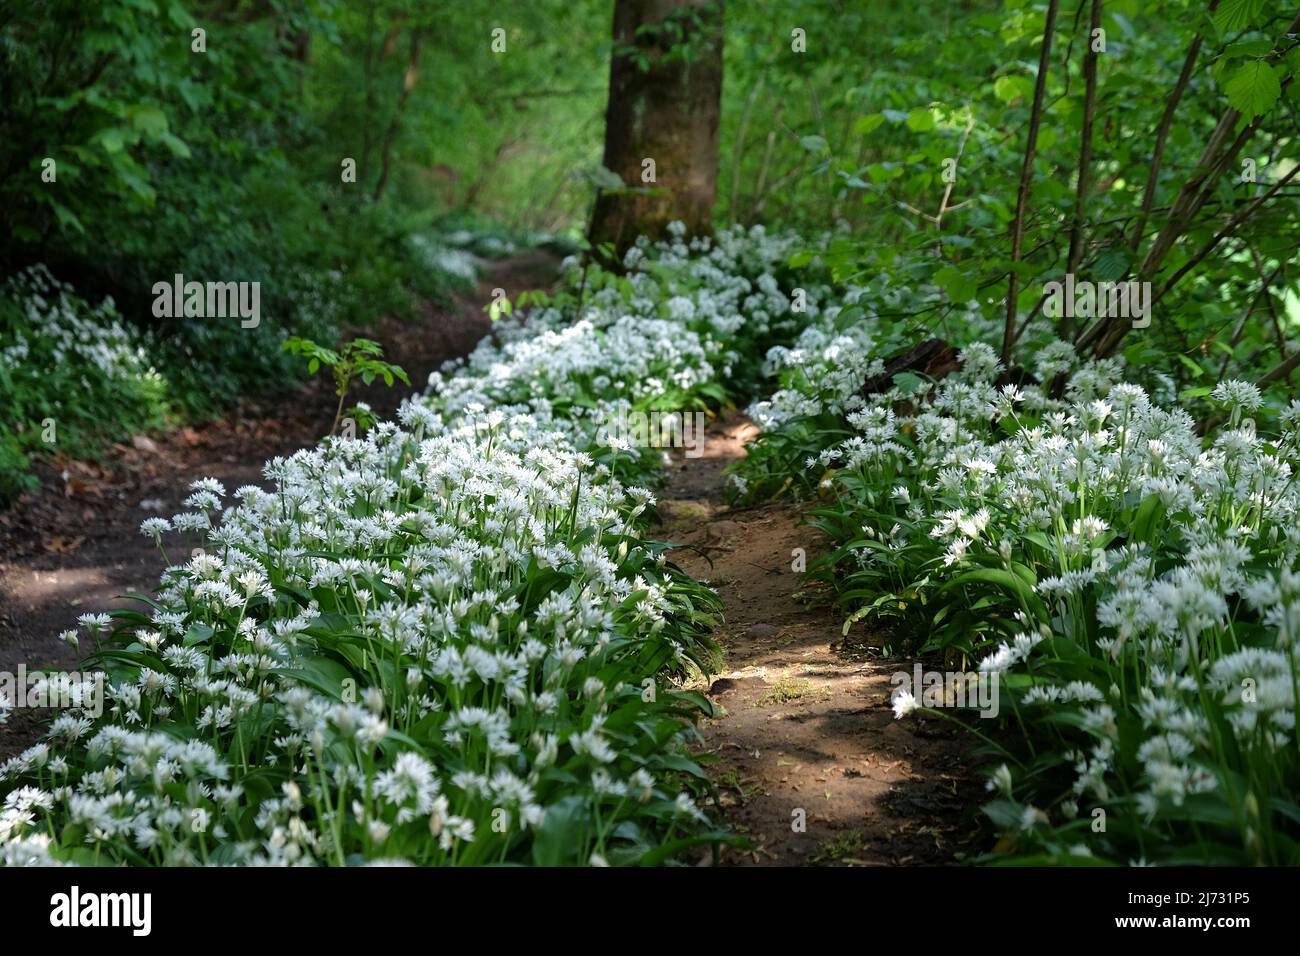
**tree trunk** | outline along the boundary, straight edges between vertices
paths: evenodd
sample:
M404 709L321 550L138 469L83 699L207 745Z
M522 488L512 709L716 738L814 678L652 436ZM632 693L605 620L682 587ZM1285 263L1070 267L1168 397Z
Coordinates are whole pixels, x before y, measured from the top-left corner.
M681 220L692 234L710 233L718 166L718 133L721 105L723 0L616 0L603 165L620 177L629 191L599 191L588 236L593 243L613 243L620 254L641 234L662 238L670 221ZM653 160L654 181L647 181L647 160Z
M412 91L418 82L420 69L420 62L423 40L423 29L416 27L411 31L408 67L404 75L402 87L392 119L382 144L381 155L381 173L374 191L374 200L378 203L382 198L390 176L391 162L391 151L398 134L402 118Z

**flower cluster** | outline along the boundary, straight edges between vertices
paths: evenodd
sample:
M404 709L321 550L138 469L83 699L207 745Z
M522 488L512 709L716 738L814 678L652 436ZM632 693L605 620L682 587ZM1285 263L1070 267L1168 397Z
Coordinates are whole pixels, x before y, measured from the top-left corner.
M5 427L0 428L0 445L6 438L32 449L56 441L64 448L81 449L102 431L129 431L159 421L165 407L166 384L147 356L148 338L126 326L110 297L94 307L77 297L70 287L55 280L44 266L36 265L12 277L0 289L0 397L6 405ZM9 439L9 423L21 431L16 437Z
M584 290L508 323L466 362L433 377L429 392L359 439L334 439L266 465L267 488L196 481L179 515L147 519L141 531L176 556L146 608L83 617L81 645L108 680L102 717L73 706L56 717L47 740L0 766L0 842L6 862L165 864L458 863L618 863L671 861L685 847L720 839L697 804L702 778L684 749L691 720L706 702L676 689L672 676L710 663L717 597L676 570L637 531L654 495L624 478L653 472L634 452L596 446L595 413L618 407L696 407L724 398L733 365L790 310L772 271L788 257L789 241L736 230L714 242L638 244L626 278L594 272Z
M956 653L998 676L1011 701L1005 756L987 812L1020 851L1065 860L1083 855L1153 862L1294 862L1300 760L1295 717L1300 651L1295 639L1300 618L1300 490L1294 475L1300 459L1300 403L1292 403L1269 427L1258 388L1243 382L1222 382L1210 397L1223 408L1223 423L1204 439L1188 411L1155 400L1113 361L1079 364L1066 346L1041 349L1037 361L1044 380L1065 376L1062 398L1037 385L997 385L1001 368L993 350L977 343L961 352L960 370L937 383L909 383L858 401L842 420L852 434L809 457L836 500L818 510L817 524L840 546L812 569L841 593L854 620L891 615L925 633L921 651ZM866 360L857 355L847 362L860 382ZM806 401L825 401L809 388Z
M501 319L495 335L483 341L466 361L453 363L430 379L430 401L442 414L461 415L477 407L503 414L526 414L566 435L572 443L629 480L650 481L658 465L643 449L621 448L615 462L601 436L601 425L627 412L684 411L717 406L758 375L757 355L772 342L789 340L810 317L820 317L829 292L820 288L806 291L807 312L796 311L782 284L785 264L798 240L736 225L712 238L684 239L680 228L667 243L651 243L642 238L626 253L624 275L589 267L585 274L575 259L566 261L567 290L521 319Z
M36 375L46 368L46 361L59 365L77 364L85 367L84 387L91 388L90 376L111 379L131 379L158 375L151 368L142 342L124 326L111 298L106 298L98 307L90 307L76 298L70 287L55 280L43 265L36 265L15 276L7 285L4 293L20 302L27 322L26 327L14 329L12 338L0 352L0 360L16 373L27 368L27 374ZM33 349L42 350L38 361Z

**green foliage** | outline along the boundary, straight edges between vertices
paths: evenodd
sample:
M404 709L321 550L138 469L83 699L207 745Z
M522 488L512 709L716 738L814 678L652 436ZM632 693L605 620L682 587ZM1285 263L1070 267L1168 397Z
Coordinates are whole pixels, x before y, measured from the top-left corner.
M410 386L409 376L400 367L382 361L383 348L377 341L356 337L337 350L323 347L308 339L294 337L284 343L283 348L291 354L307 358L307 373L315 375L322 366L330 370L334 381L334 391L339 401L329 435L335 434L343 414L343 406L352 383L359 378L367 386L379 377L391 388L396 380ZM373 423L373 417L361 409L353 409L351 413L355 417L360 416L359 425L366 428Z
M832 266L837 278L865 282L884 275L914 287L929 281L945 289L951 304L934 308L928 300L910 320L914 340L938 332L950 340L961 338L964 322L954 320L973 301L988 322L986 341L1001 340L1010 271L1019 275L1018 326L1039 306L1043 285L1064 275L1076 198L1084 113L1084 58L1093 40L1087 32L1086 4L1075 17L1064 6L1056 27L1024 226L1023 261L1012 266L1009 243L1044 24L1042 3L862 5L845 9L797 0L782 6L782 29L773 29L770 5L746 5L728 10L719 215L726 220L804 225L809 235L840 221L849 233ZM1291 170L1294 126L1289 96L1300 53L1287 31L1296 12L1257 0L1221 2L1210 19L1202 2L1165 0L1155 3L1105 3L1089 187L1084 198L1078 278L1100 282L1136 278L1153 282L1156 298L1149 328L1130 332L1120 346L1131 365L1163 365L1181 384L1228 371L1253 380L1275 364L1295 337L1294 277L1286 266L1300 234L1300 210L1288 185L1195 264L1192 257L1234 216ZM1204 204L1187 224L1169 215L1174 199L1200 162L1215 126L1230 106L1242 112L1234 136L1253 119L1256 126L1236 160L1216 167L1203 187ZM1067 318L1030 323L1018 342L1029 353L1057 336L1075 337L1088 322ZM1204 41L1167 135L1159 144L1157 132L1197 30ZM1160 232L1170 228L1177 240L1149 275L1138 275ZM1148 213L1141 211L1156 146L1164 150ZM807 53L797 53L786 24L806 30ZM1172 369L1160 356L1183 356Z
M759 395L750 413L766 432L734 474L738 499L816 498L809 518L833 543L810 573L833 588L849 628L869 622L966 666L1013 648L1027 668L1005 675L1013 710L990 749L1011 764L985 814L1007 837L1001 848L1035 861L1296 862L1295 663L1260 596L1294 600L1293 522L1268 502L1288 499L1296 450L1287 373L1265 374L1297 349L1294 263L1300 220L1292 182L1300 47L1290 29L1295 12L1260 0L1107 0L1103 49L1085 27L1086 4L1062 11L1040 76L1046 5L1038 0L833 4L806 0L728 5L718 220L755 230L720 230L717 246L637 244L623 263L577 240L596 190L634 191L598 163L609 56L693 58L705 10L686 8L611 51L608 0L543 0L510 8L502 52L489 43L497 5L277 0L258 5L139 0L48 0L0 12L0 268L13 278L0 296L0 500L22 493L37 453L94 454L110 441L281 383L299 364L334 377L337 429L353 381L409 382L369 338L324 348L348 328L474 287L477 261L539 248L584 255L556 295L528 294L505 306L500 335L414 418L446 424L472 407L556 428L580 460L617 485L654 483L657 458L594 441L603 415L715 408ZM209 607L181 640L216 659L242 652L246 618L304 617L282 678L330 695L339 679L378 689L390 715L413 713L402 671L418 662L398 643L375 654L366 601L393 599L403 549L425 562L417 513L457 481L422 487L409 476L421 438L378 430L366 439L376 487L401 482L393 549L347 552L349 584L292 582L278 563L300 531L285 513L245 556L271 571L268 587L241 610ZM553 543L598 548L628 586L611 606L614 639L595 674L607 687L709 661L717 598L663 562L660 545L577 522L580 481L567 508L549 499L532 517ZM576 753L536 782L551 815L528 839L482 839L453 861L659 862L716 833L676 834L676 809L661 796L608 828L591 820L599 795L565 795L585 761ZM1045 287L1068 270L1089 281L1152 283L1153 312L1081 365L1090 318L1047 313ZM698 767L665 745L703 705L686 694L654 702L617 690L608 715L626 763L698 777ZM259 282L266 319L256 330L214 321L155 321L148 307L153 283L176 276ZM1138 585L1153 602L1221 597L1224 610L1174 619L1180 647L1118 630L1111 609ZM581 592L580 572L533 559L499 573L522 621L551 593ZM896 375L886 394L865 388L891 359L932 336L963 349L965 367L939 385L921 368ZM97 661L123 682L172 665L137 640L147 621L124 612ZM1038 487L1017 468L1043 450L1044 435L1086 455L1118 445L1121 460ZM236 834L260 811L280 812L280 769L248 773L243 811L204 806ZM222 761L250 770L248 745L285 716L260 710L210 733ZM447 501L441 516L486 549L502 545L494 501ZM337 827L320 843L345 863L372 855L374 832L319 805L306 812ZM1281 717L1252 715L1233 687L1239 660L1269 671ZM1105 423L1112 395L1137 395L1152 443L1132 448ZM377 746L445 756L439 717L396 726ZM574 732L595 713L571 674L555 714L526 716ZM1277 435L1263 443L1219 385L1232 376L1269 385L1262 397L1235 383ZM1152 747L1147 729L1156 697L1185 716L1187 735ZM448 860L404 820L389 846L424 862ZM1094 840L1077 803L1111 800L1113 829ZM379 765L340 736L323 750L367 774ZM194 698L173 719L197 740L209 732ZM336 441L323 454L340 472L356 464L357 449ZM97 862L75 826L59 835L73 858ZM1029 720L1023 714L1055 692L1082 696ZM502 620L476 606L460 617L494 635ZM374 519L368 497L342 503L349 523ZM666 611L652 626L640 617L652 589ZM487 832L487 806L466 798L466 816ZM491 755L477 742L456 768L480 767ZM764 225L805 227L806 241L763 232ZM120 844L117 863L164 855ZM466 460L494 452L472 428ZM462 686L437 674L439 699L457 699ZM1096 64L1096 103L1086 102L1086 63ZM1223 581L1200 578L1218 560L1233 566ZM163 803L189 796L178 783L156 794ZM1185 764L1154 752L1188 745ZM813 303L805 315L791 305L795 289ZM203 840L178 855L208 858Z
M590 413L608 402L709 404L726 395L706 355L721 359L742 323L712 327L738 305L751 280L764 287L790 243L761 243L739 232L726 236L708 264L642 243L648 266L640 289L663 297L648 303L628 277L598 274L599 315L578 321L572 288L515 325L472 363L461 365L403 408L401 419L362 438L336 437L267 466L277 488L242 487L227 508L222 484L208 478L193 483L184 514L146 519L141 529L157 541L175 531L192 557L166 570L160 590L134 607L81 618L96 643L85 664L106 674L113 705L96 709L88 693L51 728L50 742L0 764L0 781L45 790L56 767L68 786L2 834L0 853L86 864L358 864L396 860L423 865L654 865L690 862L701 849L739 840L715 826L699 804L713 789L689 745L692 723L713 711L707 698L674 679L716 668L720 598L668 560L669 545L644 539L653 495L624 481L627 473L654 478L660 456L598 447ZM284 351L333 376L341 400L353 378L402 378L370 340L358 339L336 350L294 337ZM752 275L732 274L722 295L706 279L743 260ZM648 368L632 338L660 349ZM654 380L679 380L672 395L657 391ZM97 788L106 775L119 781L110 795Z
M107 0L103 3L52 2L14 17L7 25L0 80L6 93L0 154L8 174L0 185L4 233L0 262L18 263L38 255L58 269L63 259L74 259L90 284L114 287L123 303L141 297L153 278L176 271L262 280L280 320L290 327L306 309L294 306L304 291L290 277L307 272L317 284L329 273L342 273L340 304L354 321L410 307L410 297L449 291L401 251L407 234L429 217L366 201L368 195L341 182L337 147L323 152L329 133L302 105L303 65L286 54L273 28L215 12L210 20L188 13L185 4L135 0ZM318 33L323 47L336 32L329 18L343 16L335 3L312 3L304 12L276 4L267 12L280 28ZM190 30L206 29L210 41L202 53L191 49ZM55 181L42 181L42 159L54 159Z
M59 453L73 457L102 453L107 443L165 423L171 408L168 384L149 359L153 341L126 326L110 299L93 308L68 287L55 281L43 267L35 267L20 274L0 288L0 406L6 410L0 430L0 504L33 485L28 470L32 453Z
M23 493L34 489L38 483L34 475L30 474L31 462L18 435L0 431L0 506L6 505Z
M276 3L248 12L165 0L52 1L5 10L0 50L0 277L38 263L90 301L111 296L116 312L87 319L121 325L114 338L149 352L148 386L80 385L83 370L74 363L34 385L23 384L24 371L6 372L5 391L17 395L10 420L21 433L6 438L6 474L25 460L19 449L47 450L30 423L56 411L62 430L58 451L92 455L108 441L161 422L164 412L204 416L251 394L282 388L296 368L280 344L295 335L322 341L336 338L343 323L359 327L383 315L409 316L421 301L440 300L475 284L475 262L441 239L423 203L374 196L377 156L361 170L366 182L343 182L340 157L361 154L362 138L376 139L378 126L341 133L332 117L341 104L317 98L348 61L336 58L357 23L338 2ZM209 319L157 319L151 314L152 287L179 274L191 280L256 282L260 289L263 321L255 328ZM310 37L317 55L304 62L287 38ZM11 338L27 326L9 315L3 330ZM384 10L399 19L410 11L397 4ZM391 122L376 109L366 122Z

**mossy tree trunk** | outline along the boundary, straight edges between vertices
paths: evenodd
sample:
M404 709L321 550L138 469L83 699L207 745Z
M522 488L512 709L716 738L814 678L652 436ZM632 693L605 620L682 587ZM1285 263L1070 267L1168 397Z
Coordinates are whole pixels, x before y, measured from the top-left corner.
M692 235L710 233L718 167L718 134L721 105L723 0L616 0L604 158L604 166L619 176L630 191L602 190L598 195L589 232L592 243L613 243L620 254L641 234L662 238L670 221L681 220Z

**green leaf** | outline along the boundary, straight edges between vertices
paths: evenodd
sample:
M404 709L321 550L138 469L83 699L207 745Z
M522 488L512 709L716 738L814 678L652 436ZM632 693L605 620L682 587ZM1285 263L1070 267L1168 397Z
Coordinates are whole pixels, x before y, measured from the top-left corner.
M1221 35L1243 29L1251 23L1260 13L1264 6L1265 0L1223 0L1213 15L1213 21Z
M945 290L951 302L956 304L968 302L975 296L977 289L976 281L951 265L942 268L933 276L933 281Z
M1273 45L1272 40L1260 39L1261 40L1245 41L1231 44L1224 50L1221 59L1228 60L1246 57L1265 57L1272 51Z
M1138 508L1134 518L1129 538L1130 542L1152 542L1155 529L1161 520L1165 517L1166 509L1162 498L1157 494L1147 495Z
M979 568L956 576L941 587L939 591L944 592L959 585L981 583L991 584L1017 597L1039 621L1046 622L1049 618L1046 606L1030 585L1020 576L1004 569L992 568Z
M188 647L200 643L205 643L210 640L214 633L213 627L200 623L193 623L183 637L182 646Z
M128 110L132 125L135 129L154 139L161 137L168 129L168 120L166 115L159 107L146 105L134 107Z
M535 830L532 851L532 863L537 866L557 866L571 858L573 848L577 845L586 821L587 811L586 801L578 795L568 795L547 806L542 824Z
M620 190L625 188L625 184L620 176L602 165L596 167L588 173L588 178L599 188L603 190Z
M868 135L880 126L885 122L885 117L881 112L860 117L856 121L854 126L855 132L861 135Z
M736 846L743 846L746 842L744 838L721 831L715 831L698 836L678 838L659 845L645 854L638 863L644 867L660 865L685 849L715 843L724 843Z
M933 129L935 125L934 117L928 108L917 107L910 111L908 115L907 124L908 128L915 132L927 132Z
M160 140L169 150L173 155L179 158L187 159L191 157L192 153L185 142L170 132L165 132L161 135Z
M51 206L60 225L66 227L73 229L80 233L84 234L86 230L78 217L68 208L59 202L51 200Z
M352 678L351 672L337 661L321 657L299 660L294 667L272 668L270 673L306 684L334 699L341 700L344 681Z
M1019 76L1005 75L998 78L994 84L994 92L996 97L1003 102L1008 104L1017 99L1028 96L1032 91L1032 85L1027 78Z
M1248 118L1253 118L1269 111L1281 96L1281 81L1277 70L1271 65L1262 61L1253 61L1242 64L1225 83L1225 91L1232 107Z
M121 152L124 148L126 139L125 131L119 128L113 127L101 131L93 138L105 151L112 154Z
M1113 249L1105 251L1098 257L1091 271L1098 281L1118 281L1128 272L1130 259L1128 253L1120 249Z
M829 151L828 143L825 138L819 135L801 136L800 143L805 150L815 154L820 154Z

